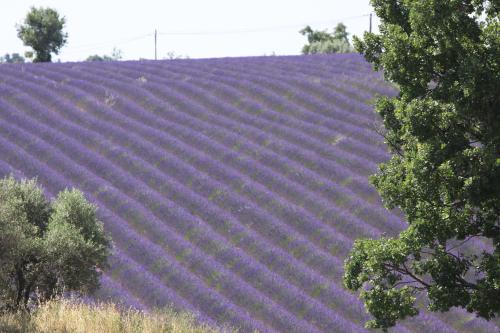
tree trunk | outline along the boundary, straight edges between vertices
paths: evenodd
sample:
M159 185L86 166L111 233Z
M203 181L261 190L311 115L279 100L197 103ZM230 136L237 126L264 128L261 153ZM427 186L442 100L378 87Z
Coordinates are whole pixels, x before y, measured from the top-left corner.
M28 302L30 297L32 288L33 286L33 282L30 282L26 288L25 288L24 292L24 296L23 303L24 309L27 309Z
M25 288L26 281L24 277L23 271L19 266L16 270L17 284L17 295L15 303L15 310L19 309L19 306L23 298L23 292Z

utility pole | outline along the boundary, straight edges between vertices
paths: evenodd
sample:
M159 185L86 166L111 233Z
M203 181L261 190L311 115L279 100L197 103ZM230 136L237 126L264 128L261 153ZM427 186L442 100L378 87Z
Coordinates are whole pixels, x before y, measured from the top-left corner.
M154 44L155 50L155 60L157 60L157 31L155 28L154 37L154 43L155 45Z
M369 16L369 31L371 34L372 30L372 13L370 13Z

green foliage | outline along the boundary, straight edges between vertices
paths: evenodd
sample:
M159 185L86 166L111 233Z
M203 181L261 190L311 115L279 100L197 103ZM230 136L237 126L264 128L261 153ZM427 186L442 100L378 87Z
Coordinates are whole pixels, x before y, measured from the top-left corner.
M4 56L0 57L0 63L24 63L25 61L24 57L17 53L11 53L13 54L6 53Z
M63 29L66 22L64 17L60 17L56 10L49 8L39 8L31 7L31 8L26 17L23 24L17 27L18 36L26 46L29 46L33 49L36 56L34 62L51 62L51 53L57 54L62 46L64 46L67 41L67 33L63 32Z
M97 61L101 62L104 61L117 61L121 59L122 59L122 52L120 49L114 48L112 53L111 56L106 55L100 56L96 54L94 55L89 56L85 61L92 61L90 62Z
M340 40L338 41L344 42L347 44L349 44L348 38L347 27L342 23L338 23L334 30L333 35L333 39Z
M378 190L388 208L398 208L406 215L409 227L398 236L371 240L357 240L345 264L344 285L351 290L362 290L360 296L374 319L368 323L368 327L388 329L401 319L418 313L415 303L416 296L427 296L428 308L433 311L446 311L456 305L487 319L498 317L500 310L500 36L500 4L496 1L371 0L372 4L381 21L380 34L365 33L363 40L354 38L355 47L378 69L383 70L386 78L399 86L400 92L397 98L380 98L375 107L383 120L385 129L380 131L394 155L389 161L381 164L378 174L371 177L371 181Z
M30 302L36 303L45 301L64 292L88 293L98 288L100 269L105 267L111 244L109 238L105 236L102 224L96 217L96 207L88 202L80 191L74 189L62 191L52 203L48 201L34 179L17 181L11 176L0 180L0 263L0 310L17 310L28 306Z
M304 45L302 52L304 54L329 53L345 53L352 52L352 48L349 42L345 24L339 23L332 34L326 31L314 31L310 26L306 26L304 29L300 30L300 34L307 36L308 44Z
M116 60L111 57L112 56L104 55L101 56L96 54L94 55L88 56L85 61L96 62L109 61L111 61Z

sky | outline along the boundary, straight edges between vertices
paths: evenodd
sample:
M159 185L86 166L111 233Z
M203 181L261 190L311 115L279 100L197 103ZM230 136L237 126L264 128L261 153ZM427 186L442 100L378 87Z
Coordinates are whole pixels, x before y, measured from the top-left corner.
M369 4L369 0L287 0L157 0L124 1L86 0L16 0L12 1L0 0L0 55L16 52L22 54L30 49L24 45L17 36L16 25L22 23L31 6L55 8L66 20L65 30L68 34L68 42L52 60L81 61L93 54L110 55L114 48L121 50L124 61L143 58L154 59L154 30L158 30L157 41L157 51L158 59L166 58L173 54L181 57L200 58L275 55L297 55L307 40L298 31L307 25L319 30L327 29L331 32L338 22L343 22L351 35L362 35L369 27L369 13L373 10ZM377 31L378 19L373 15L373 30Z

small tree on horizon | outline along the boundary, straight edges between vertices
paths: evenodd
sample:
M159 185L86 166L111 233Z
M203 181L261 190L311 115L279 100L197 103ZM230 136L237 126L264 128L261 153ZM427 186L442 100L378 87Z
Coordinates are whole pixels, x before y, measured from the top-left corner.
M25 58L23 57L18 53L11 53L13 54L6 53L4 56L0 57L0 63L23 63L25 62Z
M101 56L97 54L93 55L87 57L85 61L92 62L114 61L116 61L121 60L123 56L123 52L119 49L115 47L114 47L111 55L110 56L105 54Z
M11 176L0 179L0 311L15 311L26 308L31 304L39 304L58 296L65 292L75 292L81 294L91 293L98 288L101 270L107 266L107 260L111 247L111 240L105 235L102 223L96 217L96 206L88 202L79 190L74 189L61 191L52 202L46 198L41 187L37 185L36 179L18 181Z
M61 47L65 45L67 41L68 34L63 31L66 21L64 17L60 17L57 11L51 8L33 7L32 6L25 19L23 24L17 26L18 37L22 40L25 45L31 47L35 54L34 62L51 62L51 53L58 54ZM26 55L31 54L28 51Z
M347 27L343 23L339 23L335 28L333 34L326 31L313 30L310 26L307 26L298 32L307 37L308 43L302 47L302 54L332 53L347 53L353 51L348 39Z

